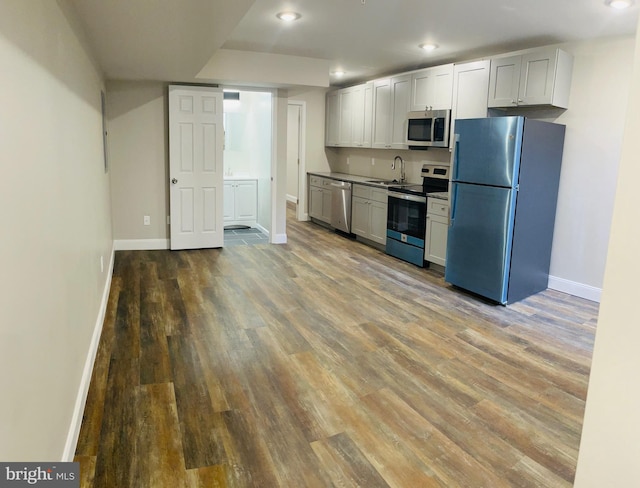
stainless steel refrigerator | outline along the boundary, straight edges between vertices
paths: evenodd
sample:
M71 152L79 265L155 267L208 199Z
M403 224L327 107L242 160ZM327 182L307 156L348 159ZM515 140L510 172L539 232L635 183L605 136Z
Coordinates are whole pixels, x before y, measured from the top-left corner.
M447 282L502 304L515 302L547 288L558 189L565 131L565 126L516 116L505 116L479 119L457 120L455 126L454 144L452 158L451 215L448 235L445 276Z

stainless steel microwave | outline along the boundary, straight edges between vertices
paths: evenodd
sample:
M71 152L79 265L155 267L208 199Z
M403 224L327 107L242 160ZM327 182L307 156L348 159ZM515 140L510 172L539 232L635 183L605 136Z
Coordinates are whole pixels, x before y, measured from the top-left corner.
M422 149L430 147L449 147L449 135L451 110L427 110L423 111L408 112L408 119L406 139L406 144L412 149Z

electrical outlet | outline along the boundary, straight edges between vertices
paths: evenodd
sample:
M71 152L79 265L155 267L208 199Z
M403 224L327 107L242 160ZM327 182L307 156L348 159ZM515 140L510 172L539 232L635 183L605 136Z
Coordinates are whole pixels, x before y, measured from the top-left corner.
M143 222L145 226L151 225L150 224L150 216L146 215L143 218Z
M100 268L102 274L104 271L104 261L103 256L100 256Z

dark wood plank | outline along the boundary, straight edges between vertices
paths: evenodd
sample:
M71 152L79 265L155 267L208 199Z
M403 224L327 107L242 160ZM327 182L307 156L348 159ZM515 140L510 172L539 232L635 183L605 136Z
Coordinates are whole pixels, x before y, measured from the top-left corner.
M175 394L186 469L204 467L223 463L226 458L223 441L219 431L224 427L219 413L214 412L209 394L195 346L190 335L169 336L169 352L174 380Z

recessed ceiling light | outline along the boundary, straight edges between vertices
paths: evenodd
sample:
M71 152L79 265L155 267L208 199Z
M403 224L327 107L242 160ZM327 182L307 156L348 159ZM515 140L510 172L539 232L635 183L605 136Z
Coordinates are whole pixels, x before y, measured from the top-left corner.
M608 6L612 8L622 10L620 9L625 9L633 5L634 1L632 0L606 0L605 3Z
M425 44L420 44L419 47L425 51L429 52L435 50L438 46L437 44L427 43L423 43Z
M290 11L284 11L286 12L281 12L276 15L276 17L283 21L288 22L292 22L299 19L302 16L299 13Z
M345 71L341 70L337 70L332 72L331 73L331 74L337 77L341 77L345 75L346 73Z

